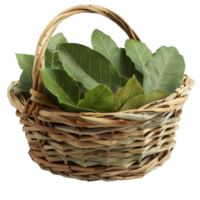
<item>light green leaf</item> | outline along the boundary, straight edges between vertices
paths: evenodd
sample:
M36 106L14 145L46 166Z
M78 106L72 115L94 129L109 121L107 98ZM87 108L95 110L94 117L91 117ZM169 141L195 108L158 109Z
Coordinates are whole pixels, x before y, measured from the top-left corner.
M31 67L32 69L34 62L34 57L33 55L21 54L16 54L16 57L18 61L18 63L21 69L23 70L27 67Z
M115 52L118 48L116 44L112 39L111 37L105 34L99 30L98 31L97 29L93 31L92 38L92 43L93 49L97 51L107 58L109 60L111 60L112 57Z
M126 102L130 99L139 95L140 95L144 94L143 89L139 82L137 80L135 76L133 76L127 83L124 87L120 88L114 96L114 111L117 111L121 109Z
M144 68L144 81L143 85L145 94L153 90L162 90L170 94L174 92L177 87L179 86L182 79L184 75L185 65L184 59L182 55L179 54L178 50L174 47L165 47L163 46L158 49L151 57Z
M59 57L62 63L64 68L71 77L76 81L81 82L84 86L86 89L91 90L100 84L103 84L107 86L111 89L113 93L115 93L121 85L120 79L118 74L112 63L99 53L85 46L78 44L61 44L59 49L58 51Z
M130 78L134 75L141 77L142 75L135 69L135 65L131 60L126 54L126 52L124 48L118 48L116 52L114 54L111 61L117 70L120 75L120 76L128 78Z
M58 99L60 103L64 103L74 105L74 106L78 103L80 94L79 88L78 84L74 81L73 80L65 71L56 69L47 69L43 68L39 70L43 73L42 74L43 80L45 85L47 89L55 95Z
M59 59L58 54L58 50L60 46L61 43L67 43L67 41L65 37L64 37L62 33L59 33L57 34L51 38L47 46L47 48L45 52L45 68L59 69L63 70L63 68L62 64Z
M128 100L121 109L121 111L123 110L127 110L136 109L141 107L146 104L162 99L166 98L169 94L163 91L159 90L156 90L152 91L145 95L142 95L134 97Z
M79 101L80 102L76 105L79 106L77 107L84 108L97 111L98 112L108 112L112 111L110 106L113 105L114 101L114 97L113 94L109 88L104 85L99 85L87 93L84 99Z
M125 47L127 55L128 56L130 57L132 61L136 64L136 68L139 72L143 74L143 68L148 60L152 54L152 53L145 44L141 42L136 40L128 39L125 43Z

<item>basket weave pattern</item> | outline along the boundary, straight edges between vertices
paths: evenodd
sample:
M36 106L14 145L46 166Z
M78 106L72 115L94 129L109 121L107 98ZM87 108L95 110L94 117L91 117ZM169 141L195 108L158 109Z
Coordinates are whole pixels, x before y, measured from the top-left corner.
M14 86L19 84L19 82L13 82L8 89L8 97L11 103L17 110L16 114L20 119L20 123L24 125L22 130L25 132L30 148L29 154L34 162L36 162L42 169L47 170L55 174L86 181L102 180L106 181L121 180L140 178L149 172L161 166L170 156L175 144L174 138L175 132L178 128L177 122L179 121L183 106L194 83L194 82L189 76L185 75L180 85L173 94L165 99L148 104L138 109L112 113L95 113L91 112L81 113L74 113L64 112L50 102L43 93L42 86L42 78L38 68L43 67L44 61L44 54L47 44L58 24L66 18L74 14L86 12L91 13L98 13L110 19L115 22L128 34L130 38L140 40L135 33L121 17L109 10L101 7L89 5L84 5L71 8L59 14L47 27L43 33L39 41L36 52L33 73L33 88L31 91L32 97L27 102L22 93L10 89Z

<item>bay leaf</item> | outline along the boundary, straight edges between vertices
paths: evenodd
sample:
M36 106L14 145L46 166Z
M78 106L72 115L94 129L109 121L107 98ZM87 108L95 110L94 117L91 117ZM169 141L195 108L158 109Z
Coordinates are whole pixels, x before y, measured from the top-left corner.
M22 90L19 85L14 86L12 88L13 90L22 92L23 95L26 100L28 100L31 96L29 92L25 91Z
M21 69L23 70L27 67L33 67L34 61L34 57L33 55L21 54L16 54L16 57L18 61L18 63Z
M152 53L145 44L141 42L136 40L128 39L125 43L125 47L127 56L129 56L133 63L134 62L136 64L136 68L139 72L143 74L143 68L148 60L152 54Z
M95 112L92 110L86 109L77 107L77 106L72 105L65 103L60 103L58 106L64 111L69 112L73 112L77 113L84 112Z
M47 89L55 95L58 99L60 103L64 103L74 105L74 106L78 103L80 95L80 90L78 85L65 71L57 69L53 69L41 68L40 71L41 71L44 83Z
M58 54L58 50L60 46L61 43L67 43L67 41L65 37L64 37L62 33L58 33L52 37L51 38L47 46L45 53L45 68L59 69L63 70L63 68L62 64L59 59Z
M131 60L126 54L126 52L124 48L118 48L112 57L111 61L117 70L121 77L131 78L134 74L136 76L139 81L139 77L141 81L142 83L142 79L140 78L143 78L141 73L137 70L135 69L135 65Z
M185 64L183 56L179 54L178 50L174 47L168 47L162 46L154 53L146 64L144 68L144 80L143 85L145 94L153 90L162 90L170 94L174 92L177 87L179 86L182 79L184 75L185 68Z
M23 71L21 74L20 79L20 88L22 91L29 92L32 87L33 83L32 76L33 65L32 67L27 66Z
M44 84L43 85L44 92L46 96L50 101L56 105L59 103L58 99L53 93L48 90Z
M121 111L126 110L136 109L141 107L146 104L162 99L163 99L170 95L169 94L163 91L159 90L154 90L145 95L140 95L132 98L127 101L121 109Z
M87 90L83 85L82 83L78 82L77 82L79 86L81 92L85 91L86 90Z
M61 44L59 50L58 49L59 58L62 63L64 68L67 72L75 81L80 82L89 90L91 90L100 84L103 84L107 86L111 89L113 93L115 93L121 85L120 78L118 73L110 61L105 58L104 56L88 47L78 44L73 44L67 43L69 44Z
M128 100L136 96L144 94L143 89L139 82L137 80L135 76L135 75L130 79L129 80L126 85L118 90L114 96L114 111L119 111Z
M25 92L27 91L22 90L19 85L15 85L17 86L13 86L12 89L18 91Z
M109 109L111 109L111 105L113 105L114 101L114 97L112 92L107 86L103 85L99 85L87 93L84 99L79 101L79 102L77 105L78 107L93 110L99 112L108 112L113 111Z
M122 87L126 85L129 79L130 78L127 78L120 76L121 84Z
M85 95L84 91L81 91L80 96L80 100L83 99L84 99Z
M32 88L33 81L32 80L32 72L33 66L34 56L33 54L25 53L19 53L13 52L13 55L15 59L17 66L18 64L17 68L20 70L19 76L18 74L17 80L19 80L19 84L20 83L18 88L12 88L15 89L20 90L20 91L29 93L30 89L31 88Z
M22 92L23 95L26 100L29 100L27 99L31 98L31 94L26 92Z
M114 41L113 42L112 38L101 31L97 29L93 31L92 38L91 37L92 45L93 49L97 51L107 58L108 60L112 60L111 59L115 52L118 48L118 47Z
M85 98L85 97L89 90L84 90L86 91L81 91L80 96L80 100Z
M96 29L93 33L92 36L92 43L93 49L97 51L107 58L109 60L110 60L118 72L120 76L122 82L121 82L123 87L124 85L124 78L130 78L134 75L136 75L137 78L142 85L143 81L143 76L139 71L135 69L135 65L131 60L126 54L126 52L124 48L118 48L118 47L114 41L113 42L112 38L101 31Z

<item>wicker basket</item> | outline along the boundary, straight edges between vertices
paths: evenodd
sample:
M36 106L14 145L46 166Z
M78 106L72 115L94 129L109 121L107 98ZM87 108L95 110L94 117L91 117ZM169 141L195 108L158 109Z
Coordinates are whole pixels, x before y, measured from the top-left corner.
M125 111L114 113L71 113L62 111L56 106L51 103L43 93L42 84L42 78L38 68L43 67L44 61L44 54L48 43L53 33L59 24L65 19L75 14L82 13L98 13L110 19L119 25L128 35L131 39L140 40L136 33L132 30L124 19L110 10L98 6L88 5L83 5L71 8L61 13L52 20L41 36L38 43L35 58L33 72L33 89L29 92L33 95L27 102L22 93L10 89L14 86L19 84L19 82L13 82L8 89L8 97L11 103L17 110L16 114L20 119L20 123L24 125L23 130L25 132L30 148L29 154L34 162L36 162L42 169L47 170L57 175L61 175L65 177L88 181L101 180L108 181L133 179L142 177L149 172L163 165L163 163L169 159L175 144L174 138L175 132L178 128L177 122L179 121L183 106L194 83L194 81L185 75L180 85L172 95L165 99L148 104L138 109Z

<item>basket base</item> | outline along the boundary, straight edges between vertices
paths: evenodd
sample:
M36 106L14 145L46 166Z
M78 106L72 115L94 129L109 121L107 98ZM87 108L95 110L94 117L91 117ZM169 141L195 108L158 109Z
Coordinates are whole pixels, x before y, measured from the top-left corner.
M48 166L42 163L37 163L31 155L29 150L28 148L27 154L30 159L30 161L36 165L40 171L47 171L50 175L57 176L67 179L73 179L77 181L80 181L88 183L101 181L102 182L110 182L127 181L143 179L147 177L150 174L164 167L166 163L172 160L172 155L177 147L175 147L168 151L162 152L156 155L154 159L151 155L151 159L142 167L147 166L152 164L150 163L155 163L156 159L158 163L151 167L147 167L143 170L142 171L140 167L131 166L127 169L126 169L122 167L110 167L110 170L106 170L90 171L76 171L71 169L70 167L67 169L53 167ZM78 164L75 164L69 160L68 165L79 166ZM100 165L94 167L97 168L105 168L104 166ZM55 163L59 164L63 164L61 160L57 162L53 162L55 165ZM142 159L142 163L143 161L148 158L146 158Z

